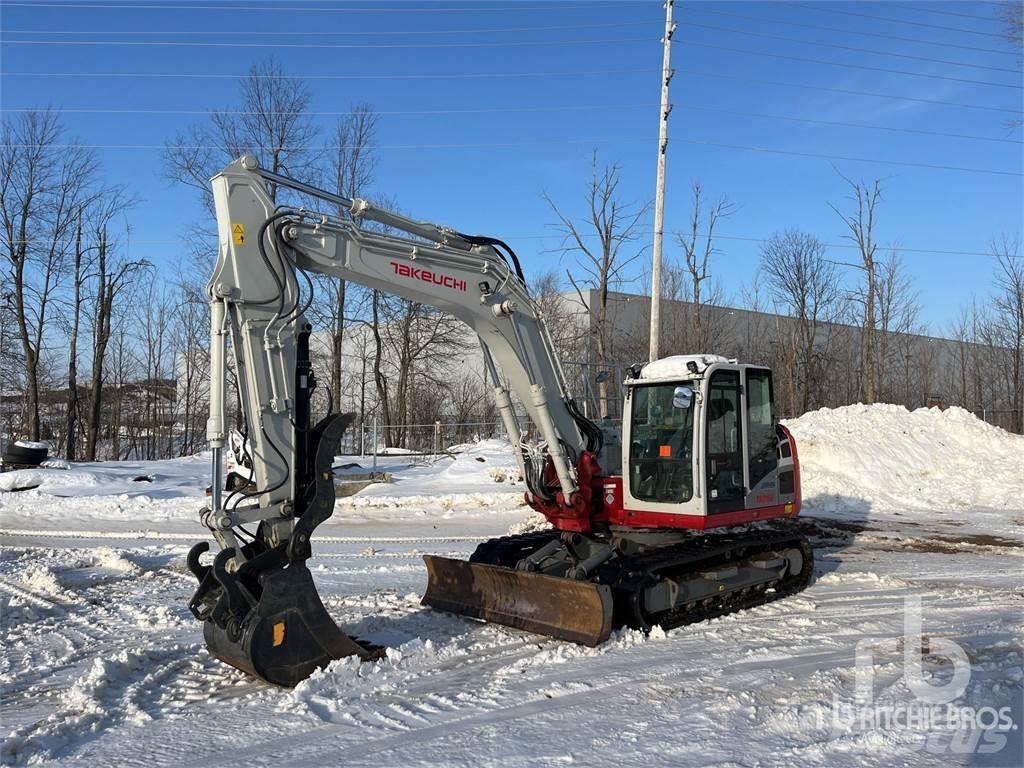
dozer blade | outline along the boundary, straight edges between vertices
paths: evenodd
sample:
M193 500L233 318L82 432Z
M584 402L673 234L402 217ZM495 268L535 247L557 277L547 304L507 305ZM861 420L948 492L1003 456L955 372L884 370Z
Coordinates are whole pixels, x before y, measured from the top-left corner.
M607 640L612 629L613 595L608 586L522 571L496 566L427 555L424 559L428 573L428 586L421 603L439 610L481 619L589 646L595 646Z
M309 571L303 563L294 563L286 567L262 574L260 579L263 589L258 601L240 623L230 622L223 628L209 618L204 623L204 638L211 654L222 661L273 684L292 687L318 669L339 658L356 655L365 660L380 658L381 649L361 644L344 633L335 623L322 604Z

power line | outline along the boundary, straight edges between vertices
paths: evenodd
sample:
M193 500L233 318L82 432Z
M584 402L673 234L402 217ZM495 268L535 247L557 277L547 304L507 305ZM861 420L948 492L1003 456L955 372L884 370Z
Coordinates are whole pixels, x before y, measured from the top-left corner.
M941 249L919 248L899 246L894 248L897 252L917 255L964 256L996 258L995 254L985 251L968 251ZM560 232L553 230L547 233L505 234L502 238L508 241L541 240L557 239L563 236ZM188 245L181 239L148 239L132 238L131 242L132 246L142 245L153 246L161 245L178 246ZM774 236L726 235L715 232L714 238L718 239L760 243L769 241ZM858 249L857 245L849 243L822 243L823 247L843 249ZM49 245L48 240L24 240L26 244ZM599 237L597 233L581 233L581 237L589 239ZM637 236L651 236L654 231L638 231ZM14 244L20 244L22 240L14 240Z
M185 73L179 72L163 73L114 72L0 72L0 76L78 77L143 78L233 79L253 78L290 80L295 78L310 80L418 80L515 78L599 76L627 74L644 74L649 75L657 71L651 69L599 70L499 73L371 74L364 73L354 74L310 74L296 75L284 74L280 75L244 73Z
M783 120L806 123L843 127L880 130L940 137L1014 144L1020 145L1024 142L1014 139L989 137L932 131L921 129L895 127L863 123L835 121L775 114L739 111L716 107L682 104L681 109L696 109L702 111L713 111L745 117L752 117Z
M798 3L797 7L830 13L840 14L848 16L888 22L920 27L954 32L962 34L978 35L992 38L995 34L987 32L983 32L955 27L931 24L923 22L907 20L843 10L824 6L832 4L824 3L802 4Z
M434 43L369 43L347 44L314 43L241 43L193 41L59 40L20 40L4 39L0 43L42 45L136 46L221 47L324 48L328 49L365 48L444 48L566 45L634 42L645 42L646 38L585 39L583 40ZM977 64L809 40L689 21L687 26L796 43L933 63L1017 74L1019 69ZM383 36L469 34L484 34L633 26L648 26L647 22L631 22L619 24L596 24L592 25L461 30L400 32L308 32L262 32L226 31L227 35L262 36L296 35L305 36L340 35L353 36ZM125 31L121 32L22 30L3 30L8 34L102 35L222 35L220 32Z
M729 11L713 10L702 6L698 12L705 14L741 19L761 23L766 23L796 27L814 30L882 39L966 50L1010 56L1012 52L1005 50L979 47L947 42L887 34L875 31L869 32L847 28L839 28L781 19L776 19L737 13Z
M914 6L909 6L897 3L888 2L889 6L912 11L916 13L921 12L944 15L954 17L968 18L990 22L999 21L995 17L961 13L925 7L923 3L919 3Z
M735 110L707 105L676 103L675 107L681 109L721 113L745 117L752 117L849 128L868 129L968 140L1015 144L1020 145L1024 142L1016 139L953 133L852 122L836 121L776 114ZM568 112L584 112L646 110L659 106L654 103L629 105L615 104L587 105L491 107L456 109L373 110L375 114L381 116L444 116L449 115ZM315 118L342 117L357 114L352 111L286 111L260 112L241 110L194 109L72 108L58 108L60 114L109 114L199 116L214 113L233 116L269 115L276 116L303 116ZM28 113L37 110L32 107L0 108L0 113Z
M1024 176L1022 172L935 164L908 161L858 157L806 152L726 143L697 139L676 138L672 141L696 145L780 155L849 162L860 162L918 168L1018 177ZM647 143L650 139L581 139L566 139L513 142L450 143L440 144L402 144L365 146L361 149L388 150L467 149L550 146L568 144ZM15 143L7 143L0 146L7 148L58 150L73 148L103 150L166 150L168 145L161 144L59 144L39 145ZM310 147L301 147L305 151L336 151L356 148L344 145L326 145ZM181 150L218 150L222 147L210 145L184 145L170 145ZM280 151L293 151L300 148L282 147Z
M941 170L977 173L1018 177L1023 177L1024 173L1017 171L1007 171L988 169L982 169L905 161L835 155L820 153L803 152L745 145L740 145L694 139L677 139L673 141L697 145L783 155L851 162L859 162Z
M937 58L927 57L845 45L829 42L820 42L772 34L741 29L730 28L696 22L688 21L685 27L695 27L724 32L754 36L794 43L856 52L873 54L933 63L1019 74L1021 69L969 63Z
M984 105L887 94L826 86L762 79L731 75L721 73L692 70L686 70L682 73L691 76L695 76L734 80L741 82L788 87L846 94L921 103L939 106L951 106L963 108L1002 112L1017 115L1021 114L1020 110Z
M372 74L325 74L267 75L244 73L195 73L181 72L167 73L123 72L0 72L0 77L51 77L189 79L240 79L250 77L265 79L346 80L410 80L544 78L626 75L655 75L657 70L641 69L621 70L588 70L544 72L500 73ZM912 102L940 106L945 106L992 111L1019 115L1022 111L1003 107L897 95L792 82L762 79L696 70L686 70L681 73L690 76L706 77L765 85L770 85Z
M384 116L476 114L496 114L526 112L595 111L615 111L657 108L657 104L633 105L602 104L604 105L558 106L535 106L451 109L409 110L373 110L374 114ZM72 114L141 114L164 115L208 115L215 112L222 115L240 116L259 115L286 116L330 117L348 116L359 113L348 110L336 111L268 111L220 110L215 108L191 110L164 109L58 108L57 112ZM37 111L31 107L20 107L16 108L0 108L0 113L23 113Z
M890 249L900 253L942 255L985 257L994 258L997 257L990 252L976 252L952 250L913 248L898 246ZM761 237L730 235L722 235L715 233L714 237L729 240L756 242L767 242L771 237ZM859 250L859 245L848 243L822 243L823 247Z
M641 26L648 27L653 26L648 22L618 22L612 23L565 25L550 26L436 30L386 31L377 30L369 31L307 31L297 31L281 30L276 31L248 30L187 31L143 30L123 31L12 29L0 30L12 34L130 36L155 35L210 36L283 36L326 37L347 36L398 36L483 34L506 33L523 33L549 31L566 31L584 29L635 27Z
M759 56L846 68L872 71L963 83L1020 90L1022 86L1012 84L983 81L940 75L864 65L838 62L804 57L716 45L691 41L686 42L687 47L698 47L735 53Z
M282 6L214 5L201 4L195 5L160 4L153 3L139 4L84 3L76 2L18 2L5 0L3 5L11 7L56 8L72 8L78 10L109 9L132 10L174 10L207 11L212 10L251 11L324 12L339 13L421 13L534 12L556 10L599 10L638 6L637 2L613 2L594 4L575 3L566 5L547 5L496 7L442 7L426 8L404 7L314 7Z
M490 48L548 46L565 46L599 44L642 43L655 43L657 38L636 38L588 39L541 41L487 41L428 43L304 43L221 42L187 41L147 41L125 40L110 41L94 40L22 40L0 39L0 45L50 45L124 47L129 46L168 47L249 48L320 49L405 49Z

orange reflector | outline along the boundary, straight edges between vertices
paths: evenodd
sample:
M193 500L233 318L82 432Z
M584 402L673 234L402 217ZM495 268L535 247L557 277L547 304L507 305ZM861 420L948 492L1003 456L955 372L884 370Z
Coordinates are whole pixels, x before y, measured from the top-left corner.
M671 457L672 453L671 446L669 445L660 445L659 448L659 457Z
M277 647L283 644L285 635L285 622L279 622L273 625L273 646Z

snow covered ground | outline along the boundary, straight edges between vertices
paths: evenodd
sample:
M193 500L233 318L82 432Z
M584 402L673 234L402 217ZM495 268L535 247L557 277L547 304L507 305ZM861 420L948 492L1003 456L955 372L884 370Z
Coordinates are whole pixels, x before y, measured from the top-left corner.
M805 506L801 524L817 545L816 579L796 597L702 624L648 635L622 630L601 648L589 649L423 609L424 552L465 558L479 540L521 525L528 516L507 446L491 440L427 465L403 455L381 458L396 480L338 501L335 517L319 529L311 567L328 609L346 630L393 649L377 664L342 660L290 692L263 685L209 657L186 605L195 583L184 567L184 553L202 534L196 515L207 479L204 459L86 466L0 474L0 762L87 766L430 765L713 765L717 766L1022 765L1022 630L1024 597L1024 439L1001 432L958 410L912 412L890 405L812 412L790 423L800 446ZM951 704L921 704L922 678L926 696L964 670L968 678ZM905 641L905 604L920 599L924 640ZM857 699L857 652L867 664L869 700Z

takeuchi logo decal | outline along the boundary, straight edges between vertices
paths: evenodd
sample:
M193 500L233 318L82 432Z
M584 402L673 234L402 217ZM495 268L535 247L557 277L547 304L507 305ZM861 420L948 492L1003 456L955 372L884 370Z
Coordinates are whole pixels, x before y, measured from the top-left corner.
M392 261L391 265L396 275L413 279L463 292L467 290L467 281L462 280L427 269L418 268L405 264Z

